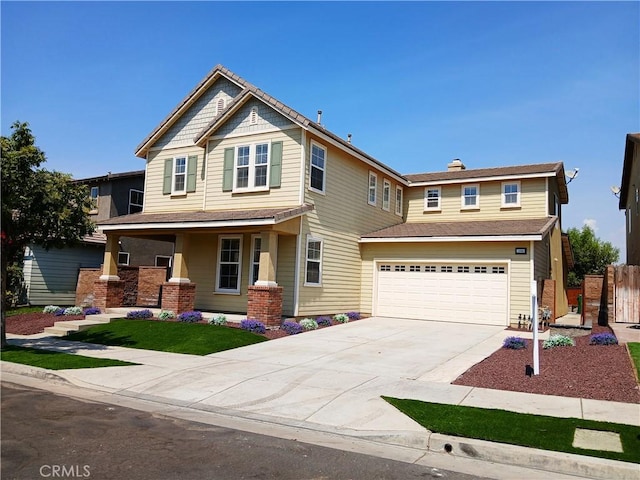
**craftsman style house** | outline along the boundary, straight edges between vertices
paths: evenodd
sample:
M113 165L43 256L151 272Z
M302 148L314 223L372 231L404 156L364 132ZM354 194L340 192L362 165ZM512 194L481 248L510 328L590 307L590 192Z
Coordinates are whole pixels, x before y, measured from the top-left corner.
M536 279L542 302L560 316L567 311L564 279L571 249L560 230L561 206L569 201L562 163L469 170L457 159L444 172L404 176L323 127L320 114L315 122L298 113L220 65L215 67L139 145L135 154L146 161L145 197L142 212L102 221L98 227L108 236L103 271L95 296L100 307L118 306L122 288L116 272L117 245L122 237L173 239L175 246L172 277L163 286L162 307L176 311L192 309L240 313L279 326L282 316L309 316L357 310L375 315L507 325L531 313L531 284Z

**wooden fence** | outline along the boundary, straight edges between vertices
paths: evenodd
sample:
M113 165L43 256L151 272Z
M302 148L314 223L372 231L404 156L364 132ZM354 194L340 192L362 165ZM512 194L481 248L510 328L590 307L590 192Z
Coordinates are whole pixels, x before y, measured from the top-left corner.
M615 322L632 323L640 323L640 266L626 265L620 266L610 266L609 269L613 269L614 298Z

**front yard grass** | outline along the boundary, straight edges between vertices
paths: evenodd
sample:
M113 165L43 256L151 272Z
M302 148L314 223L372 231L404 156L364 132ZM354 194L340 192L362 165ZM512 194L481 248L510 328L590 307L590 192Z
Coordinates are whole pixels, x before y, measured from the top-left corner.
M116 360L90 357L53 351L9 345L0 352L0 359L4 361L23 364L53 370L91 368L114 366L128 366L137 364Z
M635 367L637 376L636 378L640 380L640 343L627 343L628 349L630 353L633 363Z
M542 449L618 460L640 464L640 427L572 418L560 418L511 412L502 410L441 404L405 399L382 397L386 401L432 432L449 435ZM584 450L572 446L576 427L584 429L616 432L620 434L623 453L595 450Z
M6 316L11 316L30 313L42 313L44 307L38 306L23 306L21 307L16 307L7 309Z
M241 329L197 323L166 322L154 320L142 320L118 319L106 324L97 325L85 330L69 334L64 338L69 340L113 346L117 346L196 355L205 355L265 341L267 338Z

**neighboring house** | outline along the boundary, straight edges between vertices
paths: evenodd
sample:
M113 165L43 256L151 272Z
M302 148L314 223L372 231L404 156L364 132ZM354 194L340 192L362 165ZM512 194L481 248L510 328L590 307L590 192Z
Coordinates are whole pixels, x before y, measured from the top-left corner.
M121 290L115 259L120 237L175 237L174 275L163 287L162 308L242 312L276 326L283 315L300 317L357 310L378 315L502 325L517 324L519 317L531 315L531 281L539 280L538 289L559 317L568 310L565 289L566 265L571 262L571 249L560 228L561 206L569 201L562 163L471 170L455 160L446 172L403 175L353 146L350 136L345 140L327 130L321 123L321 111L315 123L221 66L215 67L136 149L136 156L147 160L144 211L100 222L99 228L108 237L98 305L116 306Z
M625 210L626 221L625 225L626 237L626 265L640 265L640 133L634 133L632 134L627 134L622 176L619 199L619 210Z
M25 253L23 273L28 303L34 305L55 304L60 305L74 305L79 268L99 268L104 258L106 239L104 234L97 232L83 238L78 245L61 249L51 249L47 251L39 246L30 246ZM143 206L144 170L75 180L74 182L88 185L95 208L90 213L91 219L96 223L109 218L141 211ZM169 266L173 253L173 246L172 242L122 237L116 259L118 264L135 266L146 265Z

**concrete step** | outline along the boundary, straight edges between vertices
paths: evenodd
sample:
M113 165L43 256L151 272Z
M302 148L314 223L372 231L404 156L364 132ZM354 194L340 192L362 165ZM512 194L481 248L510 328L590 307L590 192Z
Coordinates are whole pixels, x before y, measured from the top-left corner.
M47 327L44 329L44 333L51 336L63 336L67 335L70 331L74 331L66 328L56 327L57 326L53 326L51 327Z
M64 336L71 332L74 332L87 329L92 326L102 324L109 323L112 318L117 318L118 316L113 316L102 314L98 315L92 315L84 320L72 320L55 322L55 324L51 327L46 327L43 332L53 336Z

